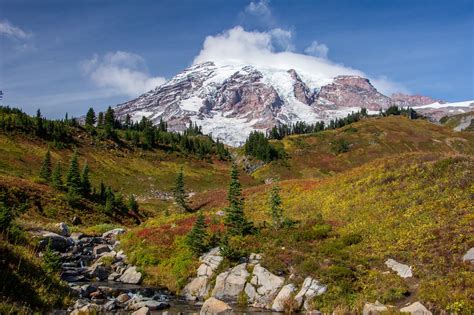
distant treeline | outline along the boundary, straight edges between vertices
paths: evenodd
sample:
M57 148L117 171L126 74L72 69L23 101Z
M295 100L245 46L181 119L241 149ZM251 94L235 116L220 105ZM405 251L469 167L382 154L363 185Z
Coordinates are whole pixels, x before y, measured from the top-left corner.
M51 120L44 118L39 109L34 117L28 115L19 109L0 106L0 130L8 132L21 132L37 136L48 141L52 141L55 147L65 147L75 144L74 134L81 130L85 131L99 140L111 140L120 145L128 145L145 149L159 148L170 151L175 151L193 155L199 158L206 158L214 154L221 160L226 160L231 156L223 144L202 133L201 128L191 123L183 133L169 131L166 122L160 121L158 125L153 125L152 121L144 117L138 122L134 122L128 114L123 121L118 120L113 109L109 107L105 113L96 114L93 108L88 109L83 127L76 118L68 118L67 113L64 119Z
M289 135L308 134L320 132L326 130L337 129L358 121L369 116L367 108L363 108L359 111L350 113L346 117L333 119L326 125L323 120L312 124L301 121L291 124L282 124L273 127L270 131L265 134L263 132L255 131L250 134L245 143L244 147L244 151L246 155L254 157L265 162L279 159L287 155L282 148L277 148L268 140L280 140ZM411 119L416 119L420 117L413 108L406 108L395 106L391 106L384 111L380 110L378 115L372 116L380 116L401 115L409 117Z

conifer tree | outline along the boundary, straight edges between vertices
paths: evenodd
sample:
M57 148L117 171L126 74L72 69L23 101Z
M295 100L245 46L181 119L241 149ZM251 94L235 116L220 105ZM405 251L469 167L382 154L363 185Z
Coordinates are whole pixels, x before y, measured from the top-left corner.
M229 206L225 210L226 215L224 221L228 232L232 235L245 235L251 233L253 227L251 222L249 222L245 216L243 207L244 205L244 200L242 196L242 191L240 182L238 178L239 173L238 172L237 165L233 162L231 169L231 181L229 186L228 195Z
M185 240L186 244L196 256L198 256L205 252L207 248L207 236L205 218L201 211L198 215L196 220L191 230L187 235Z
M106 199L106 188L103 182L104 181L101 181L99 189L99 196L102 201L105 201Z
M113 109L109 106L104 116L104 124L107 126L111 128L114 128L115 122L115 114Z
M89 195L91 191L91 185L89 177L89 174L90 170L88 165L87 162L86 162L83 168L81 178L81 188L83 195Z
M94 126L94 125L96 122L96 115L94 110L91 106L88 111L86 115L85 122L86 125L90 127Z
M40 178L48 182L50 182L51 181L52 169L51 157L50 150L48 149L43 160L41 169L40 174Z
M184 183L184 177L183 168L181 168L177 175L175 182L175 186L173 192L174 197L175 201L183 210L188 211L189 209L187 203L187 197L185 192Z
M66 184L68 188L71 193L81 194L82 188L82 182L79 170L79 165L78 161L77 152L75 151L71 159L70 166L67 175L66 180Z
M62 172L60 163L58 162L52 174L52 184L54 188L58 189L62 188L63 184L62 176Z
M138 213L139 207L138 203L135 198L134 195L130 195L128 202L128 206L130 210L136 213Z
M97 126L99 127L103 127L104 121L104 116L102 112L99 112L97 122Z
M283 220L283 214L282 201L280 195L280 188L278 185L274 185L271 190L269 196L269 211L272 218L274 228L278 229L282 226Z
M113 196L109 194L109 195L106 196L105 208L105 212L108 214L112 214L113 213L114 205L114 200Z

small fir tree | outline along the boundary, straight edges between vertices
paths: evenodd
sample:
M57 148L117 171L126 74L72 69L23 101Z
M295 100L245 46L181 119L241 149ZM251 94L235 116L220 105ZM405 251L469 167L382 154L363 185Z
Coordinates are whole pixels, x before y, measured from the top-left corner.
M89 174L90 170L88 165L87 162L86 162L83 168L82 174L81 177L81 188L83 195L89 195L91 191L91 185L89 177Z
M96 122L96 115L94 110L91 106L91 108L89 108L88 113L87 111L85 122L86 126L93 127Z
M269 211L272 218L273 227L277 229L281 227L283 222L283 214L282 201L280 195L280 188L278 185L274 185L271 190L269 194L269 200L268 198L269 206Z
M185 192L184 183L184 175L183 168L181 168L177 175L175 182L175 186L173 192L174 197L175 201L183 210L188 211L189 209L187 203L187 197Z
M205 252L207 248L207 238L208 236L206 230L207 227L205 222L205 218L203 214L199 213L195 222L191 230L186 237L186 244L191 250L194 254L198 256Z
M104 117L103 112L99 112L97 122L97 126L99 127L103 127L104 123Z
M138 203L135 198L134 195L130 195L128 202L128 208L132 211L136 213L138 213L139 207Z
M52 166L50 150L48 149L43 160L41 169L40 174L40 178L48 182L52 181L51 180L52 170Z
M58 162L55 167L52 174L52 184L54 188L58 189L62 188L63 185L62 174L61 164Z
M47 245L45 250L43 253L43 264L44 268L48 273L52 273L57 271L60 269L61 265L61 259L60 255L52 250L51 245L51 241L49 241L48 245Z
M72 156L69 169L67 175L66 180L66 184L70 192L76 194L80 194L82 190L82 182L79 170L79 165L78 161L77 152L75 151Z
M242 191L240 182L238 178L239 173L238 172L237 165L233 162L231 169L231 181L229 186L228 195L229 206L225 210L226 215L224 221L227 228L228 233L232 235L245 235L251 233L253 226L251 222L249 222L245 216L243 206L244 208L244 200L242 196Z

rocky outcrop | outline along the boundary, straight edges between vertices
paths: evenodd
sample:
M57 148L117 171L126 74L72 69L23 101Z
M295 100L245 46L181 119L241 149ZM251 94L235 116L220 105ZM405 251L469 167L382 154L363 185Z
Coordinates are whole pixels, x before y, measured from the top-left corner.
M314 101L314 94L306 85L301 79L294 69L289 69L288 72L293 80L294 80L293 87L293 91L295 98L304 104L311 105Z
M357 76L345 76L337 76L332 83L321 87L319 92L316 97L315 104L335 109L355 107L364 107L370 110L376 110L388 108L393 102L390 98L378 92L368 79Z
M291 303L290 299L293 299L293 296L292 296L297 289L293 284L288 284L284 286L283 286L276 297L275 298L271 307L271 310L278 312L284 312L287 305Z
M410 107L431 104L437 102L442 102L439 100L437 100L427 96L417 95L408 95L401 93L395 93L391 95L392 102L396 105L405 107L410 106Z
M55 233L47 231L39 231L38 234L41 240L39 244L41 248L45 248L46 246L50 246L53 250L57 251L62 252L66 251L72 244L73 242L69 240L65 237Z
M378 301L374 302L376 303L366 303L364 306L362 314L365 315L376 315L388 311L388 307L387 306L382 304Z
M247 263L242 263L229 270L218 275L216 279L216 283L214 288L212 292L212 296L218 299L226 300L231 301L236 301L239 296L243 291L245 287L249 273L246 268L247 268Z
M201 309L200 314L201 315L211 315L224 314L228 314L232 312L232 308L226 303L213 297L211 297L205 301Z
M188 300L203 300L208 294L210 290L210 282L211 278L223 259L223 258L220 254L219 248L215 248L204 254L199 259L201 263L197 271L197 276L188 283L183 290L182 295Z
M404 264L402 264L392 259L388 259L385 263L386 266L396 272L399 276L403 278L407 278L412 277L412 267Z
M463 261L467 262L474 263L474 247L473 247L469 249L463 257Z
M254 267L252 274L251 280L246 284L245 288L245 292L248 296L248 300L254 307L267 308L271 308L271 303L282 286L284 282L284 277L279 277L273 274L259 264Z
M415 302L413 303L400 309L401 314L402 313L406 313L414 315L432 315L432 311L431 313L424 305L419 302Z
M298 309L302 307L306 310L310 310L310 303L313 298L322 294L326 292L327 287L321 284L316 280L310 277L306 277L304 281L301 289L295 297L295 301Z
M56 227L58 231L58 234L65 237L69 237L70 235L70 231L68 225L63 222L56 224Z

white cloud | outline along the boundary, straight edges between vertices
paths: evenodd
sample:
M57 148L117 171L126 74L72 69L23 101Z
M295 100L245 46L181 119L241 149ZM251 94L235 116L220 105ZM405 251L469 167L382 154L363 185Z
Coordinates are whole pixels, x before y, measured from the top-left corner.
M131 97L135 97L152 89L166 82L166 79L162 77L151 77L146 70L146 65L144 60L140 55L122 51L108 53L103 56L95 55L90 59L82 62L81 66L83 71L98 87L105 88L111 88L115 91L117 95L126 95Z
M275 46L281 50L286 51L291 51L295 50L295 48L292 42L292 37L293 35L291 31L282 29L280 28L276 28L269 31L269 32L271 36L274 47Z
M307 74L319 82L327 82L338 75L357 75L369 78L377 89L387 95L399 91L407 91L401 85L391 82L386 77L378 78L371 78L362 71L338 64L324 58L288 51L283 49L283 51L276 49L275 45L276 39L274 30L261 32L255 31L246 31L241 26L237 26L214 36L207 36L204 42L203 47L199 54L194 60L194 64L207 61L213 61L217 64L248 64L266 68L282 69L286 70L290 69L294 69L301 74ZM290 38L289 44L291 44L291 35Z
M5 20L1 21L0 22L0 35L3 35L12 38L22 40L24 40L32 37L32 33L28 32L27 32L16 26L12 25L9 21Z
M322 43L318 43L318 41L313 41L304 51L306 54L311 55L317 57L323 58L327 58L327 56L329 49L326 45Z
M276 20L269 5L269 0L261 0L259 1L253 1L248 4L240 15L240 19L242 24L249 26L255 26L272 27L276 25Z

